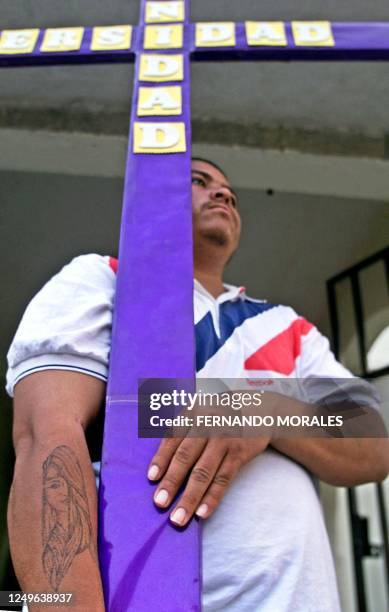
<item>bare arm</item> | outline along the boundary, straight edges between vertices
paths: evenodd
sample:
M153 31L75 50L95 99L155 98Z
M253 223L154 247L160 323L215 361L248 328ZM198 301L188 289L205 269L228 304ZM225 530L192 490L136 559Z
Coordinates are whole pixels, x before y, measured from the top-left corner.
M363 437L364 421L362 417L351 422L348 432L349 437L331 438L324 436L310 437L306 434L294 437L276 437L271 440L271 446L304 466L316 476L330 485L351 487L370 482L384 480L388 474L389 468L389 440L385 435L385 426L378 412L373 409L365 416L367 425L365 431L372 431L373 424L382 437L370 438ZM274 404L276 413L284 415L290 413L297 414L302 411L306 414L318 414L315 405L303 404L297 400L279 395L275 395Z
M25 377L15 386L13 436L16 455L15 469L8 510L8 521L11 552L16 574L24 592L61 592L72 593L76 611L92 610L99 612L104 610L103 596L97 556L97 499L95 481L85 438L85 428L97 414L104 396L105 386L102 381L79 373L63 371L45 371ZM44 607L30 604L29 611L36 612ZM64 610L63 606L51 606L51 610Z
M273 439L271 443L273 447L301 464L322 480L334 486L342 486L351 487L374 481L382 481L388 475L389 467L389 441L385 438L368 439L352 438L330 439L300 437L296 438Z

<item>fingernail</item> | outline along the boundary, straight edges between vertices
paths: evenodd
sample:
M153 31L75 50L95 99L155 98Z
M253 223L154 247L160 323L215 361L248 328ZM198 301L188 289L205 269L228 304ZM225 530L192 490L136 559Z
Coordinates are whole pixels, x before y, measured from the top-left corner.
M158 477L159 471L159 469L157 465L153 464L149 469L147 475L150 480L154 480Z
M207 514L209 509L207 504L204 503L199 506L199 507L196 511L196 515L200 517L200 518L204 518Z
M169 498L169 495L167 491L163 489L162 489L155 495L154 500L155 502L160 505L165 505L167 502Z
M172 514L170 518L172 522L173 522L179 525L183 525L185 521L186 517L186 512L184 508L177 508Z

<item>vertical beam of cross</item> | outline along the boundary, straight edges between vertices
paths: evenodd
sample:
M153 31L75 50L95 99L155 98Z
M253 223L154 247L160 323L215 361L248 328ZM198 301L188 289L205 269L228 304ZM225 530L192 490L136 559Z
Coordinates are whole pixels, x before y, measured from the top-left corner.
M149 21L157 20L157 25L145 25L143 40L138 40L130 134L123 205L116 298L106 413L100 492L100 556L107 606L110 612L162 610L168 612L200 609L199 557L200 553L198 524L194 520L184 531L179 531L170 523L168 513L159 512L152 502L153 487L147 480L147 467L160 441L137 438L137 390L139 378L194 378L193 279L191 210L189 48L184 36L184 21L164 11L164 2L141 1L141 19L143 23L147 4ZM184 20L188 22L189 0L167 5L185 7ZM171 24L158 24L158 15Z

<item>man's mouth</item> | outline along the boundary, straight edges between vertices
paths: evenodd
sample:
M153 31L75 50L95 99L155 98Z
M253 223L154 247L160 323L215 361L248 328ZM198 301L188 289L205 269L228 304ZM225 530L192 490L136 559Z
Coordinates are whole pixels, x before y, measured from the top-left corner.
M206 210L212 210L225 213L230 217L231 217L231 213L230 208L222 204L213 204L211 205L206 206Z

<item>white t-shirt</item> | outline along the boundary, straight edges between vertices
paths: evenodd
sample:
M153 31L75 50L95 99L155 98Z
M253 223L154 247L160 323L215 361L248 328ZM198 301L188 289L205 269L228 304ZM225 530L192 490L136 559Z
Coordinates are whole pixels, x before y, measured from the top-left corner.
M213 516L203 522L202 553L203 570L202 603L204 612L336 612L340 610L332 558L320 504L312 478L304 468L284 455L270 448L250 462L239 472ZM242 288L226 285L226 292L215 299L195 280L194 294L197 377L250 378L267 376L296 377L323 376L348 378L352 375L334 359L327 340L318 330L288 307L248 298ZM7 391L11 396L16 382L33 372L49 369L62 369L78 371L106 380L110 347L112 311L116 279L112 258L91 254L77 257L48 282L31 302L25 312L8 353Z

